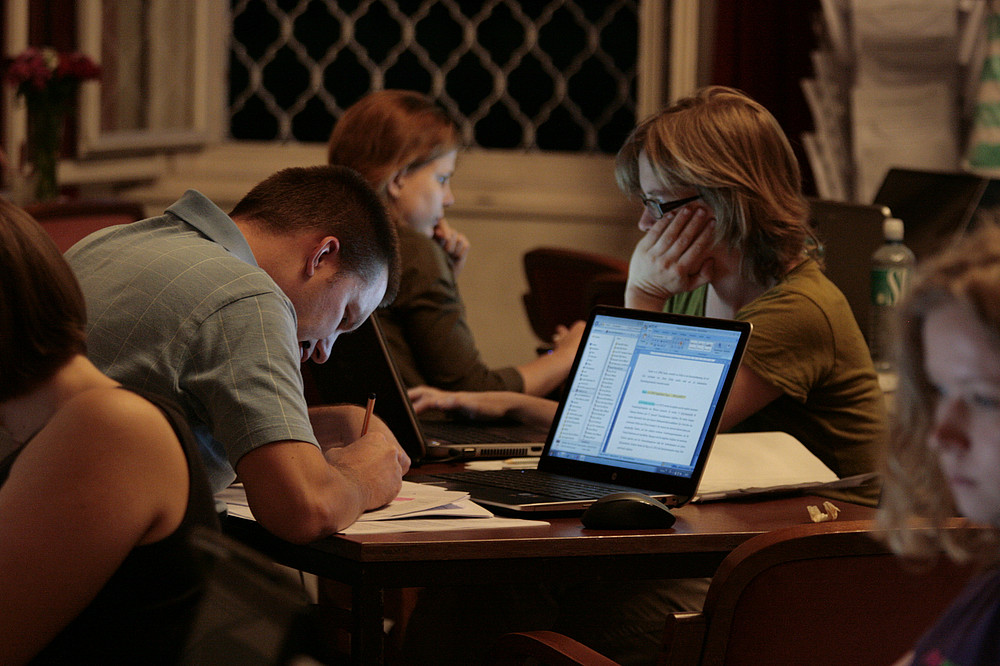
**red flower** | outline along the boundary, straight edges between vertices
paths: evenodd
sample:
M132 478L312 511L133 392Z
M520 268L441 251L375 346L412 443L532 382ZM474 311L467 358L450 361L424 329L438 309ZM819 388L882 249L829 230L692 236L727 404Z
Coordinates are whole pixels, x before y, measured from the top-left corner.
M86 55L79 53L60 53L50 48L42 48L30 47L14 58L7 58L4 63L4 80L17 87L18 94L27 97L47 92L59 96L64 95L67 88L74 89L81 81L99 78L101 68Z
M78 53L70 53L66 54L60 54L59 62L54 73L54 77L71 78L75 78L82 81L84 80L97 79L100 73L100 69L88 56Z

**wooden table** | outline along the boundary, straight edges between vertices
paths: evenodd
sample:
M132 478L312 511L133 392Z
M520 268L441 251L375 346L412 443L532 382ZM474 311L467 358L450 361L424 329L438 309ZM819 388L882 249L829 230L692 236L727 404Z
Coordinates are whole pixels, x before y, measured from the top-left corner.
M497 583L514 579L524 582L564 580L685 578L711 576L728 553L748 539L771 530L809 522L806 505L822 505L823 498L800 496L768 500L691 504L674 510L678 520L671 529L639 531L595 531L582 528L578 517L547 518L548 526L330 537L305 546L291 544L277 538L252 521L228 517L224 531L287 566L349 584L352 588L352 658L355 663L382 663L383 639L384 590L393 588ZM874 509L836 501L842 510L839 520L858 520L874 518Z

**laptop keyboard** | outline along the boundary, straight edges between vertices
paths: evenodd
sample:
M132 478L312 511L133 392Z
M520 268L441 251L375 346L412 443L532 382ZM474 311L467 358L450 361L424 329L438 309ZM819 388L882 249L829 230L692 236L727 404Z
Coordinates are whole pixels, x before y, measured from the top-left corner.
M523 428L515 428L487 427L446 422L421 421L421 428L426 439L442 440L450 444L509 443L523 443L527 441ZM538 438L530 438L531 442Z
M508 470L474 470L458 472L433 474L431 476L448 480L474 483L479 485L490 486L548 496L563 500L577 500L596 499L609 493L630 490L623 487L556 476L536 470Z

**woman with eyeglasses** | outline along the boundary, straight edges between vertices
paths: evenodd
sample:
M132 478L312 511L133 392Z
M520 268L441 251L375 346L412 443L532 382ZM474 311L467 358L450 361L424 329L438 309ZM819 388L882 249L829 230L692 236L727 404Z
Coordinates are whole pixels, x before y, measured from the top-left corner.
M646 119L632 132L617 156L616 175L623 191L640 196L646 206L638 224L644 233L631 258L625 304L631 307L752 321L754 329L721 422L721 430L785 431L794 435L840 477L874 471L887 434L885 403L866 344L845 297L824 275L814 256L798 164L785 136L771 113L737 90L710 86ZM489 637L520 629L535 620L534 629L556 628L621 663L653 663L660 648L665 617L671 611L700 609L708 586L707 578L632 583L601 581L562 586L508 586L479 596L490 605L478 615L463 613L475 599L457 601L434 589L422 595L409 624L407 646L417 655L421 631L454 625L454 637L436 638L435 645L458 643L467 651L489 644ZM531 422L550 422L557 406L553 401L504 392L454 393L419 387L410 392L416 408L455 410L470 416L505 416ZM842 498L873 505L879 489L871 486L845 491ZM545 608L551 618L526 619L526 609Z
M808 205L802 194L798 162L778 122L764 107L737 90L718 86L702 89L638 125L617 156L616 176L623 191L640 196L646 206L638 224L644 234L632 256L625 304L634 307L750 321L755 326L720 425L720 430L758 431L779 430L793 434L840 477L874 471L887 434L885 403L864 337L842 292L826 278L814 253L816 245L808 223ZM878 493L874 487L858 491L870 502Z
M465 308L455 280L468 259L469 245L467 238L447 224L444 211L455 202L450 183L462 143L458 128L444 109L422 94L404 90L382 90L368 94L346 110L333 129L328 146L329 162L355 168L381 194L398 226L403 269L399 292L392 305L380 317L394 360L406 386L429 385L445 389L470 391L505 390L545 396L561 385L569 371L583 328L582 322L557 332L553 351L515 367L489 368L481 358L465 316Z
M714 86L683 99L639 124L619 151L615 172L621 189L642 199L645 208L637 224L644 234L632 254L625 299L628 307L751 321L755 327L720 424L720 431L785 431L795 436L840 477L873 472L887 435L885 403L865 340L844 296L824 275L814 252L816 246L808 224L798 164L787 139L773 116L762 106L737 90ZM537 423L552 419L555 403L496 392L473 396L419 388L410 392L416 408L456 410L472 415L512 417ZM844 495L849 499L874 504L878 488L867 486Z

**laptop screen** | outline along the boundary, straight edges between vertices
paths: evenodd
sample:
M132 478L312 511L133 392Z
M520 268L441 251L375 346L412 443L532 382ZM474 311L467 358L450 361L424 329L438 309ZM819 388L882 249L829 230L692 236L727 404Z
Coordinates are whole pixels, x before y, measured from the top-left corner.
M720 409L732 377L731 366L738 363L747 334L741 328L721 326L713 320L664 316L666 321L619 316L609 312L610 308L594 315L593 323L578 355L577 364L551 435L547 456L651 473L690 478L697 470L703 447L711 445Z
M892 168L887 173L874 199L875 204L889 206L892 216L902 219L905 229L904 242L914 253L919 261L927 258L953 242L956 236L965 232L988 185L988 179L975 174L960 172L938 172L899 168Z

